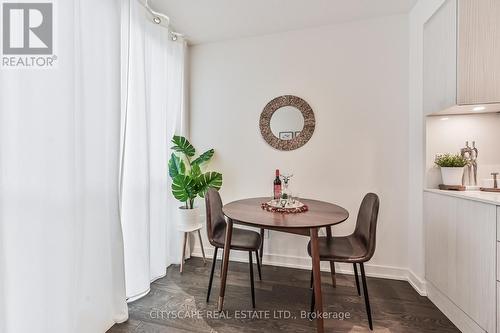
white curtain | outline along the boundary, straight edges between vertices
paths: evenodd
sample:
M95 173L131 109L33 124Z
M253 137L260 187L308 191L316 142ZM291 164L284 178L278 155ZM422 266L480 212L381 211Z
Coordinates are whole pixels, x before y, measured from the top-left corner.
M104 332L116 322L125 321L128 317L125 293L122 236L119 215L120 117L120 4L118 0L74 0L70 1L57 1L55 11L57 68L40 70L32 69L18 69L0 70L0 329L1 333L75 333Z
M186 50L185 42L179 40L173 41L168 30L165 26L154 24L151 17L138 0L124 0L122 11L122 110L122 147L121 206L125 256L126 295L129 301L142 297L149 292L151 281L164 276L169 265L180 261L180 236L173 223L176 204L170 193L170 183L168 175L168 162L170 147L170 141L174 133L183 134L187 126L185 114L184 79L184 66Z

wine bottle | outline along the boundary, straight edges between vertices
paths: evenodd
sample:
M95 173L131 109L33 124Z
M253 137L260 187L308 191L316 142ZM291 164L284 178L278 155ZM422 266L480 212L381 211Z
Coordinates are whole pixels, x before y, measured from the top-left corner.
M274 181L274 198L275 200L279 200L281 198L282 190L282 183L280 179L280 174L279 169L276 169L276 177Z

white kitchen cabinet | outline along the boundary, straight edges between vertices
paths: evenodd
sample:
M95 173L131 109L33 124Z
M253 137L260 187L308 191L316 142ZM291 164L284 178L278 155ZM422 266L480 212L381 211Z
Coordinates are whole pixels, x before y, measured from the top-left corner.
M440 196L435 194L425 193L424 207L426 235L426 280L431 283L442 292L447 295L451 295L452 291L456 289L455 270L455 262L456 258L455 254L456 248L456 244L455 237L450 236L456 232L456 226L451 216L456 215L456 199L446 196Z
M496 276L497 282L500 282L500 242L497 242L497 272Z
M426 233L426 280L444 296L450 300L449 304L458 308L452 311L461 311L484 331L489 332L496 332L496 239L497 209L495 205L434 193L426 192L424 196L424 214Z
M497 283L497 332L500 332L500 283Z
M468 104L499 103L500 99L500 0L458 0L458 22L457 81L457 104L461 105Z
M457 0L447 0L433 16L427 22L424 27L424 97L423 99L425 115L446 109L456 104L457 78L457 57L456 46L457 24Z
M500 0L446 0L438 10L426 23L424 27L424 111L426 115L433 114L472 113L474 105L481 105L486 113L500 111Z
M500 207L497 207L497 241L500 241Z

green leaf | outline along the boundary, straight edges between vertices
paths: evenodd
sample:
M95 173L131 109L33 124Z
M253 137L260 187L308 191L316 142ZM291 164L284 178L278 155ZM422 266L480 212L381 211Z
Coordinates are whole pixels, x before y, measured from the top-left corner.
M200 165L209 161L210 161L213 156L215 152L214 149L210 149L202 154L191 163L193 165L195 164Z
M175 198L181 202L185 202L196 197L197 194L195 190L196 181L189 176L179 174L173 178L172 188L172 192Z
M197 196L204 197L209 188L214 188L219 190L222 185L222 174L215 172L208 172L202 175L201 166L210 161L216 152L212 149L206 151L191 162L191 158L195 156L196 150L185 137L175 135L172 140L173 145L171 149L174 151L169 161L169 175L173 178L172 187L172 192L174 197L180 201L186 203L186 208L192 208L194 200Z
M199 165L198 164L194 164L191 166L190 175L193 179L197 179L201 174L201 169Z
M197 185L198 195L203 198L205 195L209 188L214 188L217 190L221 189L222 183L222 174L217 172L209 172L202 174L197 180Z
M179 136L174 135L172 142L174 146L170 148L177 152L180 152L184 154L188 157L193 157L195 154L195 149L191 144L185 137Z
M172 153L168 164L169 172L170 177L173 178L180 174L184 174L186 169L185 166L184 161L173 153Z

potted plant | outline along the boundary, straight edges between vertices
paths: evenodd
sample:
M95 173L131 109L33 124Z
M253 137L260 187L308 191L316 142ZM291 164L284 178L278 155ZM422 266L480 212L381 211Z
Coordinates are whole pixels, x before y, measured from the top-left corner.
M183 203L179 210L179 227L185 230L198 226L200 214L199 207L195 206L195 201L196 197L204 197L209 188L221 189L222 183L222 174L217 172L202 172L202 168L211 160L214 154L213 148L194 158L196 150L186 138L181 136L174 136L172 140L173 146L171 148L174 152L172 153L168 164L169 174L172 179L172 192L174 197Z
M444 154L436 156L435 164L441 168L442 179L444 185L462 185L462 180L463 176L464 168L467 164L467 159L459 154L451 154Z

